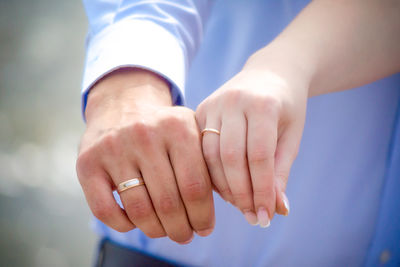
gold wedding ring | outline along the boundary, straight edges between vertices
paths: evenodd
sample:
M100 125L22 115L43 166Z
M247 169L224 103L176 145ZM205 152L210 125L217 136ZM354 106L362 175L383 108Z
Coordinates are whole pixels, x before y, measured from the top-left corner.
M126 181L119 184L117 188L118 193L120 193L131 188L136 187L141 185L145 185L143 178L139 177L138 177Z
M201 133L202 137L206 132L216 133L214 134L220 135L220 131L217 130L212 128L206 128L202 130Z

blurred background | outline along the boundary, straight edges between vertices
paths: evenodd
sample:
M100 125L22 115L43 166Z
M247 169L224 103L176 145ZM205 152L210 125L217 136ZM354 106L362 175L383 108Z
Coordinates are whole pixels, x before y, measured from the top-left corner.
M90 227L91 217L76 177L75 164L78 142L84 128L80 111L80 87L84 58L84 41L87 28L87 23L82 4L79 0L64 1L44 0L0 0L0 213L0 266L91 266L97 238Z

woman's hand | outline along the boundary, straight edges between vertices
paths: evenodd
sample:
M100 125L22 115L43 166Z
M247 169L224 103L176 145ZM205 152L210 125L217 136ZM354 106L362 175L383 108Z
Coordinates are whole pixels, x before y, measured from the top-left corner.
M77 173L88 203L94 215L105 224L118 231L125 232L138 227L148 236L153 238L167 236L179 243L186 243L191 241L194 231L203 236L209 235L214 227L214 211L211 184L202 154L199 133L193 111L188 108L171 106L171 99L168 86L160 77L147 71L136 69L128 69L115 72L98 83L90 93L86 110L87 128L82 138L77 165ZM141 176L146 184L119 193L124 209L119 208L112 193L120 183Z
M215 129L220 131L220 135L212 132L203 132L202 148L213 184L216 190L225 200L230 202L240 209L249 223L253 225L258 224L263 227L267 227L275 212L284 215L289 214L289 202L284 192L291 166L297 154L304 125L308 89L300 79L296 72L286 71L284 76L280 63L274 67L268 68L264 67L265 57L261 55L255 55L249 59L244 69L202 102L197 109L196 117L200 130L207 128Z

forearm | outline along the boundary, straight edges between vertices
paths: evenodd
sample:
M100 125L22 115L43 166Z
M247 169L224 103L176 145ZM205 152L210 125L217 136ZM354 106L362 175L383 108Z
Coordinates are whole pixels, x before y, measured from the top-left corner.
M302 76L302 80L309 86L309 96L350 89L376 80L400 71L400 2L395 0L385 0L381 1L375 0L322 0L313 2L303 10L295 20L270 44L256 53L249 61L253 64L257 61L272 64L280 70L287 68L295 76Z

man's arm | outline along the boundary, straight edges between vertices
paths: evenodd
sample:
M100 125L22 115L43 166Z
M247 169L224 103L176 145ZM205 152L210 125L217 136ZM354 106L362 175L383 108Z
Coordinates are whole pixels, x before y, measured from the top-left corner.
M194 231L203 236L210 234L214 226L214 210L211 186L206 165L202 156L199 133L192 110L172 105L182 103L185 71L199 41L203 24L208 8L207 1L154 1L150 4L146 1L110 1L106 3L99 1L85 1L90 27L87 43L87 53L82 95L83 110L87 121L87 127L82 139L77 164L77 173L88 203L94 215L108 226L123 232L138 227L149 237L167 236L179 243L186 243L192 240ZM120 208L114 199L112 191L121 183L137 177L142 177L146 185L132 188L119 194L124 208Z
M123 1L122 5L119 1L113 0L105 2L101 1L83 0L90 27L86 41L86 56L82 87L82 107L85 111L87 94L94 84L107 74L122 67L136 67L149 70L166 79L170 85L173 103L177 105L183 104L185 78L188 67L200 43L207 18L212 7L212 1L208 0L172 1L153 1L139 0Z
M103 222L116 230L124 232L138 227L149 237L169 236L172 240L182 243L190 242L193 237L192 229L201 235L208 235L214 226L214 216L211 186L201 151L199 135L193 111L182 107L173 107L168 85L162 78L148 71L130 68L116 71L104 78L93 87L88 97L86 112L87 128L82 138L77 165L78 176L88 203L94 215ZM121 183L136 177L143 177L146 186L136 187L119 193L125 210L119 207L113 197L112 191Z

